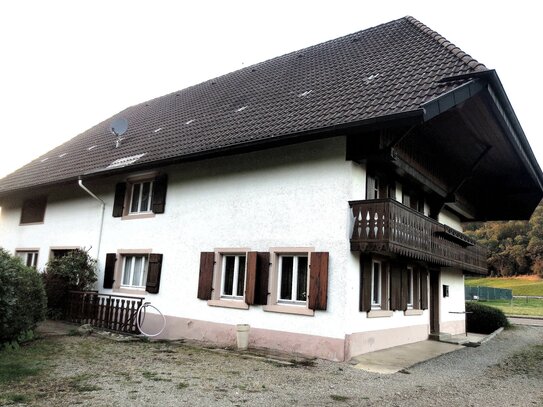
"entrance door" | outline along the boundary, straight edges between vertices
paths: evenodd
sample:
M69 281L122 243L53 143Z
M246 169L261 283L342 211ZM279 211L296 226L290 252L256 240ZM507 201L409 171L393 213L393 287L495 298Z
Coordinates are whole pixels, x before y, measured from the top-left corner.
M440 270L430 270L430 305L430 333L440 333L439 313L440 314L439 304L440 300L439 280Z

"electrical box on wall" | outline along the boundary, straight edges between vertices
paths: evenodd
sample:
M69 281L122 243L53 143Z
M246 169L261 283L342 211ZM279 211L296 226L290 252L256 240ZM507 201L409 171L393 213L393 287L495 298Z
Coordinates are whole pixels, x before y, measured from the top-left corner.
M445 297L449 297L449 285L443 285L443 295L444 299Z

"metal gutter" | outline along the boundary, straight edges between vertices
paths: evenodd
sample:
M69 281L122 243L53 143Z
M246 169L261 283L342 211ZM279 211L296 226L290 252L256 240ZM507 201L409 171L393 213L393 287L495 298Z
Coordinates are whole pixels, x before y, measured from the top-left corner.
M99 230L97 246L97 251L96 258L99 258L100 254L100 250L103 230L104 217L105 211L105 202L88 189L83 183L83 181L80 177L78 180L78 185L93 198L99 202L101 206L100 226Z

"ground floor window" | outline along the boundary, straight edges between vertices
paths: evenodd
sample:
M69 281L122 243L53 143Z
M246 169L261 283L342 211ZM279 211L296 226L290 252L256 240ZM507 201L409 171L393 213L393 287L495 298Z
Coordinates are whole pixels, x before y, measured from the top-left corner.
M221 294L222 298L240 299L241 301L244 297L245 287L246 263L246 255L243 255L223 255L222 262Z
M38 251L36 250L18 250L17 252L16 250L16 255L20 258L25 265L29 267L37 268L38 255Z
M121 281L121 286L131 288L145 288L146 285L148 264L147 255L127 255L123 257L123 265Z
M407 293L407 308L412 310L414 302L413 295L413 267L407 267L407 285L406 289Z
M307 300L308 278L308 259L307 255L279 255L278 282L278 302L301 304L305 304Z
M372 270L371 293L371 307L374 309L381 309L382 277L382 268L381 262L377 261L372 261Z

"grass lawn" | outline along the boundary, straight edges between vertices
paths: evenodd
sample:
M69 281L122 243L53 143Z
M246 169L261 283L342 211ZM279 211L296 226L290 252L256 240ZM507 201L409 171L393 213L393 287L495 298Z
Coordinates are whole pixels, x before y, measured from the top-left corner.
M506 315L539 316L543 317L543 299L535 299L531 298L527 299L519 298L515 298L512 302L507 300L501 300L481 301L481 303L487 305L498 308L503 311Z
M499 288L512 289L514 296L543 296L543 279L532 276L524 276L522 277L510 277L488 278L466 278L465 282L466 286L482 286Z

